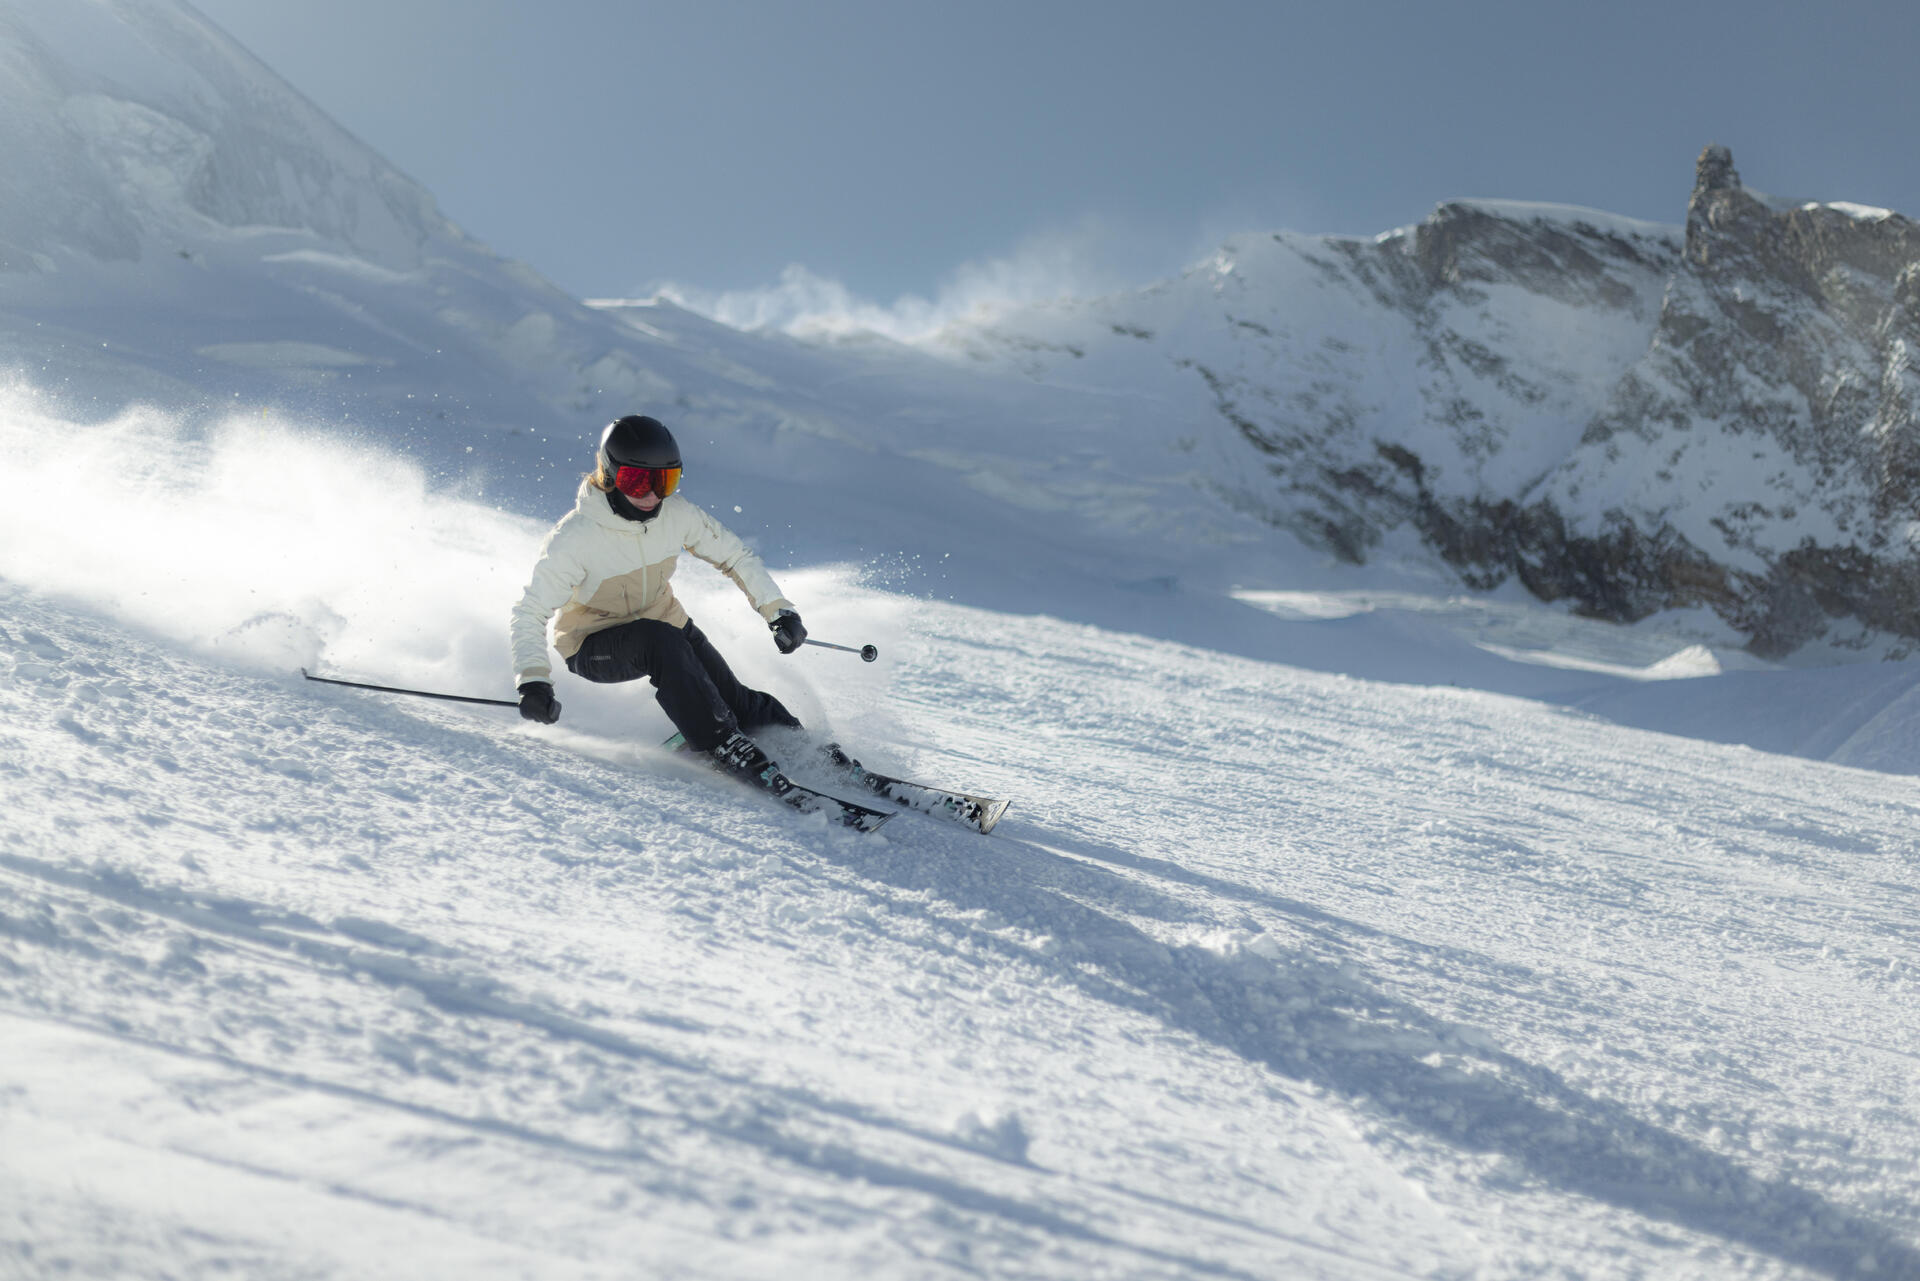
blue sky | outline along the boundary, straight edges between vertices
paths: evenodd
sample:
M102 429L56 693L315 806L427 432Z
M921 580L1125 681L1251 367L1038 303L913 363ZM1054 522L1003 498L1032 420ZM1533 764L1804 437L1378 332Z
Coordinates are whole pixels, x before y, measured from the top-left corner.
M770 286L793 263L879 303L951 290L960 276L1092 285L1143 281L1174 270L1232 231L1278 229L1369 234L1417 220L1445 197L1490 196L1576 203L1666 222L1682 219L1695 156L1707 141L1728 143L1748 184L1778 194L1859 201L1920 215L1913 81L1920 45L1908 7L1892 4L1292 3L869 2L656 4L593 0L197 0L193 3L347 127L434 191L446 212L474 234L582 296L633 294L666 281L716 291Z

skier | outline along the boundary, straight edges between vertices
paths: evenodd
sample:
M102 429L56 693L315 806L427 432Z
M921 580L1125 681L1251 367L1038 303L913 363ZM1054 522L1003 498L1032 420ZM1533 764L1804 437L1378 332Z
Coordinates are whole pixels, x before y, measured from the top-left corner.
M547 655L547 621L559 610L553 643L572 673L599 684L650 678L662 709L691 748L712 754L725 769L754 780L777 767L747 734L764 726L801 727L798 719L773 695L743 686L674 596L669 582L681 550L690 551L733 579L768 625L782 654L795 653L807 635L798 613L743 541L677 492L683 459L672 433L656 418L631 414L610 424L601 435L596 468L582 481L574 509L548 535L527 587L512 613L510 636L522 717L549 725L560 718Z

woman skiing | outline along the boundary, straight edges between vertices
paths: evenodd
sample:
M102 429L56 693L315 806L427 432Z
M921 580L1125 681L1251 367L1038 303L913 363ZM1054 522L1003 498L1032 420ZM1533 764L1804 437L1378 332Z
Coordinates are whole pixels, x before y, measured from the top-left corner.
M669 429L651 416L623 416L604 429L595 470L582 481L574 508L549 533L524 594L512 612L510 636L522 717L549 724L559 719L547 651L547 623L558 610L553 643L572 673L601 684L650 678L662 709L692 749L712 753L724 767L744 777L757 778L774 765L746 733L766 725L799 727L800 723L773 695L743 686L674 596L670 582L680 551L690 551L731 578L769 625L781 653L794 653L807 636L798 614L755 556L735 534L676 492L682 473L682 455Z

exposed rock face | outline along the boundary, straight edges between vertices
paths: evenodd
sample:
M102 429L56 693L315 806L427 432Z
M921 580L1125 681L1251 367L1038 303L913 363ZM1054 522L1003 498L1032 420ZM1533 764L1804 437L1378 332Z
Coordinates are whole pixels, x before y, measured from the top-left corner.
M1920 311L1920 226L1898 215L1830 204L1778 208L1743 187L1726 147L1710 146L1700 155L1681 256L1673 263L1648 349L1611 390L1561 467L1526 493L1437 494L1426 484L1417 458L1402 445L1382 442L1382 456L1400 467L1415 490L1409 518L1470 583L1489 587L1512 573L1542 599L1572 599L1582 611L1628 622L1662 609L1706 605L1749 636L1756 652L1781 656L1816 638L1859 643L1874 631L1920 640L1920 572L1907 536L1920 494ZM1567 271L1558 293L1596 309L1618 304L1606 275L1563 253L1545 255L1509 231L1470 238L1484 270L1543 294L1556 292L1542 277ZM1431 278L1451 284L1470 277L1453 265L1451 219L1435 218L1417 236Z
M1182 412L1228 424L1242 451L1206 449L1204 429L1182 439L1200 482L1236 505L1350 560L1366 560L1396 528L1411 528L1477 588L1516 577L1538 596L1623 622L1667 608L1710 606L1766 654L1783 654L1811 641L1864 645L1876 634L1920 642L1920 517L1920 226L1900 215L1843 204L1782 204L1745 189L1726 147L1702 152L1684 229L1563 207L1480 201L1443 204L1421 225L1368 240L1284 235L1235 241L1185 277L1139 294L1026 312L952 335L953 345L981 359L1012 358L1032 376L1142 391ZM1165 358L1142 362L1142 344Z
M1661 552L1627 557L1620 566L1621 610L1579 597L1610 616L1635 617L1660 607L1708 604L1751 636L1756 651L1780 655L1826 633L1836 618L1920 639L1920 583L1908 537L1920 492L1920 364L1920 314L1913 305L1920 276L1920 224L1887 212L1828 203L1779 208L1743 188L1725 147L1709 147L1701 156L1688 212L1685 247L1648 350L1589 423L1579 450L1541 490L1536 502L1558 511L1588 513L1576 530L1633 529Z

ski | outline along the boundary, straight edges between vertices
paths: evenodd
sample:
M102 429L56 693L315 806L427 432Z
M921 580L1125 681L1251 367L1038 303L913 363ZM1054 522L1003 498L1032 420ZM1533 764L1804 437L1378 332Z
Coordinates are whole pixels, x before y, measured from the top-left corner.
M734 774L739 778L768 792L776 799L802 813L824 813L833 821L862 832L874 832L893 817L893 813L869 808L796 783L779 770L776 763L768 760L765 766L751 774ZM692 752L681 734L675 733L662 745L673 751Z
M829 742L819 749L827 760L859 786L896 804L923 814L956 822L984 834L990 832L1010 806L1011 802L941 789L893 777L869 769L851 757L836 743Z
M778 775L785 785L784 790L776 790L771 784L766 787L781 802L803 813L825 812L832 821L865 833L876 831L893 817L893 813L869 808L793 782L782 775Z

